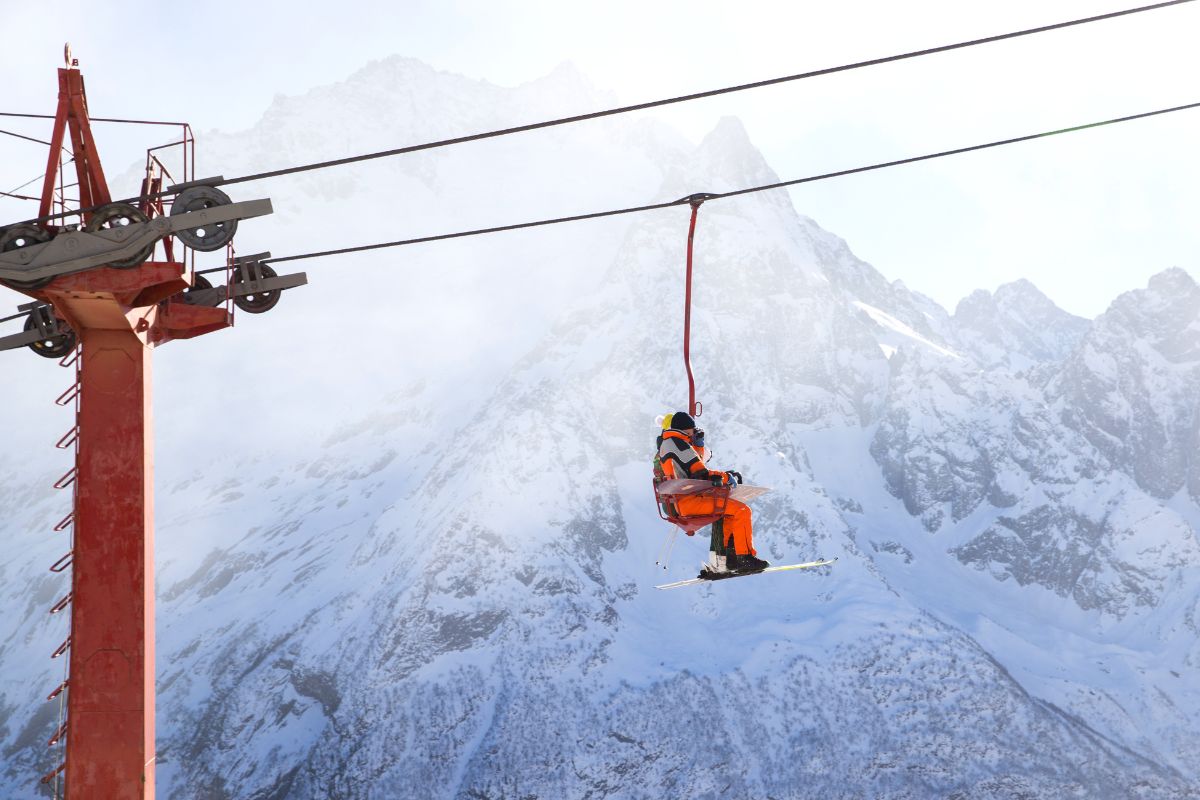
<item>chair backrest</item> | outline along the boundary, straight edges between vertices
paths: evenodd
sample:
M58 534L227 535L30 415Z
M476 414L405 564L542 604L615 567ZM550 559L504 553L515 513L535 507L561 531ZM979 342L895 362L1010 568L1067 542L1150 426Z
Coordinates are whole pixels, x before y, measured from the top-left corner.
M653 461L653 483L656 497L660 510L660 516L665 519L675 518L679 516L676 506L668 500L664 500L659 492L659 487L664 481L668 479L657 454Z

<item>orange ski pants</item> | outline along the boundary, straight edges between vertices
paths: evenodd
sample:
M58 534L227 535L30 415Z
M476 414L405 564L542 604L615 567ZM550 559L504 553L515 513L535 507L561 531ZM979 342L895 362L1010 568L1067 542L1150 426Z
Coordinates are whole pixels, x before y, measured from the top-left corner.
M727 542L732 539L734 552L738 555L758 555L752 543L752 513L749 506L737 500L728 499L725 504L722 520L724 536ZM717 498L707 497L681 497L675 502L679 513L685 516L700 516L716 514L721 503Z

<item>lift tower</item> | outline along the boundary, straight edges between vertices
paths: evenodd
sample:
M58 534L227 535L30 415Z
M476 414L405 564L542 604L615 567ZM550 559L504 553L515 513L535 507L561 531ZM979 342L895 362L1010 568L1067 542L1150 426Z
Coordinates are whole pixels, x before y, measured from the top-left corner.
M257 314L272 308L283 290L306 283L304 273L279 277L263 261L270 253L235 259L232 244L238 221L272 213L269 199L234 203L215 186L222 179L192 180L162 190L162 174L149 167L140 198L133 203L113 202L91 131L83 77L68 53L67 67L58 69L59 96L38 219L0 229L0 283L32 297L11 319L25 318L25 331L0 338L0 350L25 346L75 369L77 382L64 396L76 403L76 426L62 441L75 444L76 465L55 485L74 489L73 512L57 527L68 531L74 543L52 570L71 570L71 590L53 609L71 611L70 635L55 654L69 656L68 679L50 697L66 692L67 719L50 743L65 739L65 760L43 780L64 783L64 798L111 800L155 797L155 649L151 379L152 349L169 341L191 338L233 325L235 307ZM81 208L55 215L56 190L68 137ZM217 288L195 271L195 252L226 251L222 267L226 282Z

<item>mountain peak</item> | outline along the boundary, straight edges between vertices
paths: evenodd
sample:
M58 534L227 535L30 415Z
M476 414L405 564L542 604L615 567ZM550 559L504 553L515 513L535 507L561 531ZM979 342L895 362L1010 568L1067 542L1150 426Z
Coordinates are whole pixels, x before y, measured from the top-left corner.
M1050 299L1035 285L1029 280L1023 278L999 286L994 295L998 302L1002 299L1017 298L1028 301L1052 303Z
M716 125L704 138L701 144L702 148L719 148L756 149L752 142L743 122L737 116L727 115L720 118Z
M394 54L383 58L369 60L367 64L350 75L346 80L351 81L371 78L382 73L393 75L400 73L418 73L422 74L433 73L437 71L430 65L419 59L399 54Z
M1054 302L1029 280L1022 278L1002 285L993 292L981 289L976 290L962 299L956 307L954 315L966 317L985 313L997 313L1001 308L1025 316L1030 312L1066 314Z
M759 184L778 182L778 176L770 167L761 152L752 141L741 120L733 116L724 116L702 140L697 151L700 173L716 183L711 186L696 186L691 191L725 191Z
M1147 288L1127 292L1119 296L1096 322L1096 336L1115 347L1124 342L1141 340L1172 361L1191 361L1200 359L1200 328L1196 321L1200 313L1200 287L1188 272L1180 268L1171 268L1151 276Z
M977 290L961 300L954 311L953 319L965 348L970 351L986 366L1004 364L1021 370L1035 362L1058 361L1065 357L1084 334L1089 322L1062 310L1030 281L1021 279L999 286L994 293L983 290Z
M1054 391L1075 409L1073 422L1102 455L1135 479L1139 487L1158 498L1169 498L1185 487L1193 499L1200 499L1200 465L1195 458L1195 403L1181 400L1195 396L1200 376L1200 287L1186 271L1174 267L1151 277L1148 287L1121 294L1104 314L1098 317L1077 351L1067 363Z
M992 293L984 289L976 289L959 301L954 312L954 316L969 313L972 309L994 305L994 298Z
M549 73L521 84L516 88L522 92L554 98L561 97L564 93L586 99L590 103L602 98L611 99L608 93L600 91L587 74L582 71L573 61L565 60L555 66Z
M1148 289L1157 293L1168 294L1174 294L1181 293L1190 294L1196 291L1198 287L1197 283L1187 271L1179 267L1172 267L1156 274L1151 277L1148 285Z
M1101 318L1128 327L1136 328L1140 333L1157 332L1156 336L1170 336L1170 331L1189 328L1200 305L1200 287L1188 272L1177 266L1152 275L1146 288L1124 293L1115 300L1110 308Z

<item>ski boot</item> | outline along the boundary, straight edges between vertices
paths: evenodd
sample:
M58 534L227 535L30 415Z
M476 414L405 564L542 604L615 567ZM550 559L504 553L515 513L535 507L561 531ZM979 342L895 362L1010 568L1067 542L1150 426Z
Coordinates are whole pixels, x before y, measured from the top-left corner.
M728 565L726 556L722 555L718 555L716 551L710 551L708 560L703 565L698 577L702 579L716 579L730 575L733 571Z
M743 555L738 555L734 558L727 559L727 562L734 562L736 558L736 563L729 563L730 569L740 574L758 572L765 570L770 566L769 562L758 558L755 555L745 554Z

